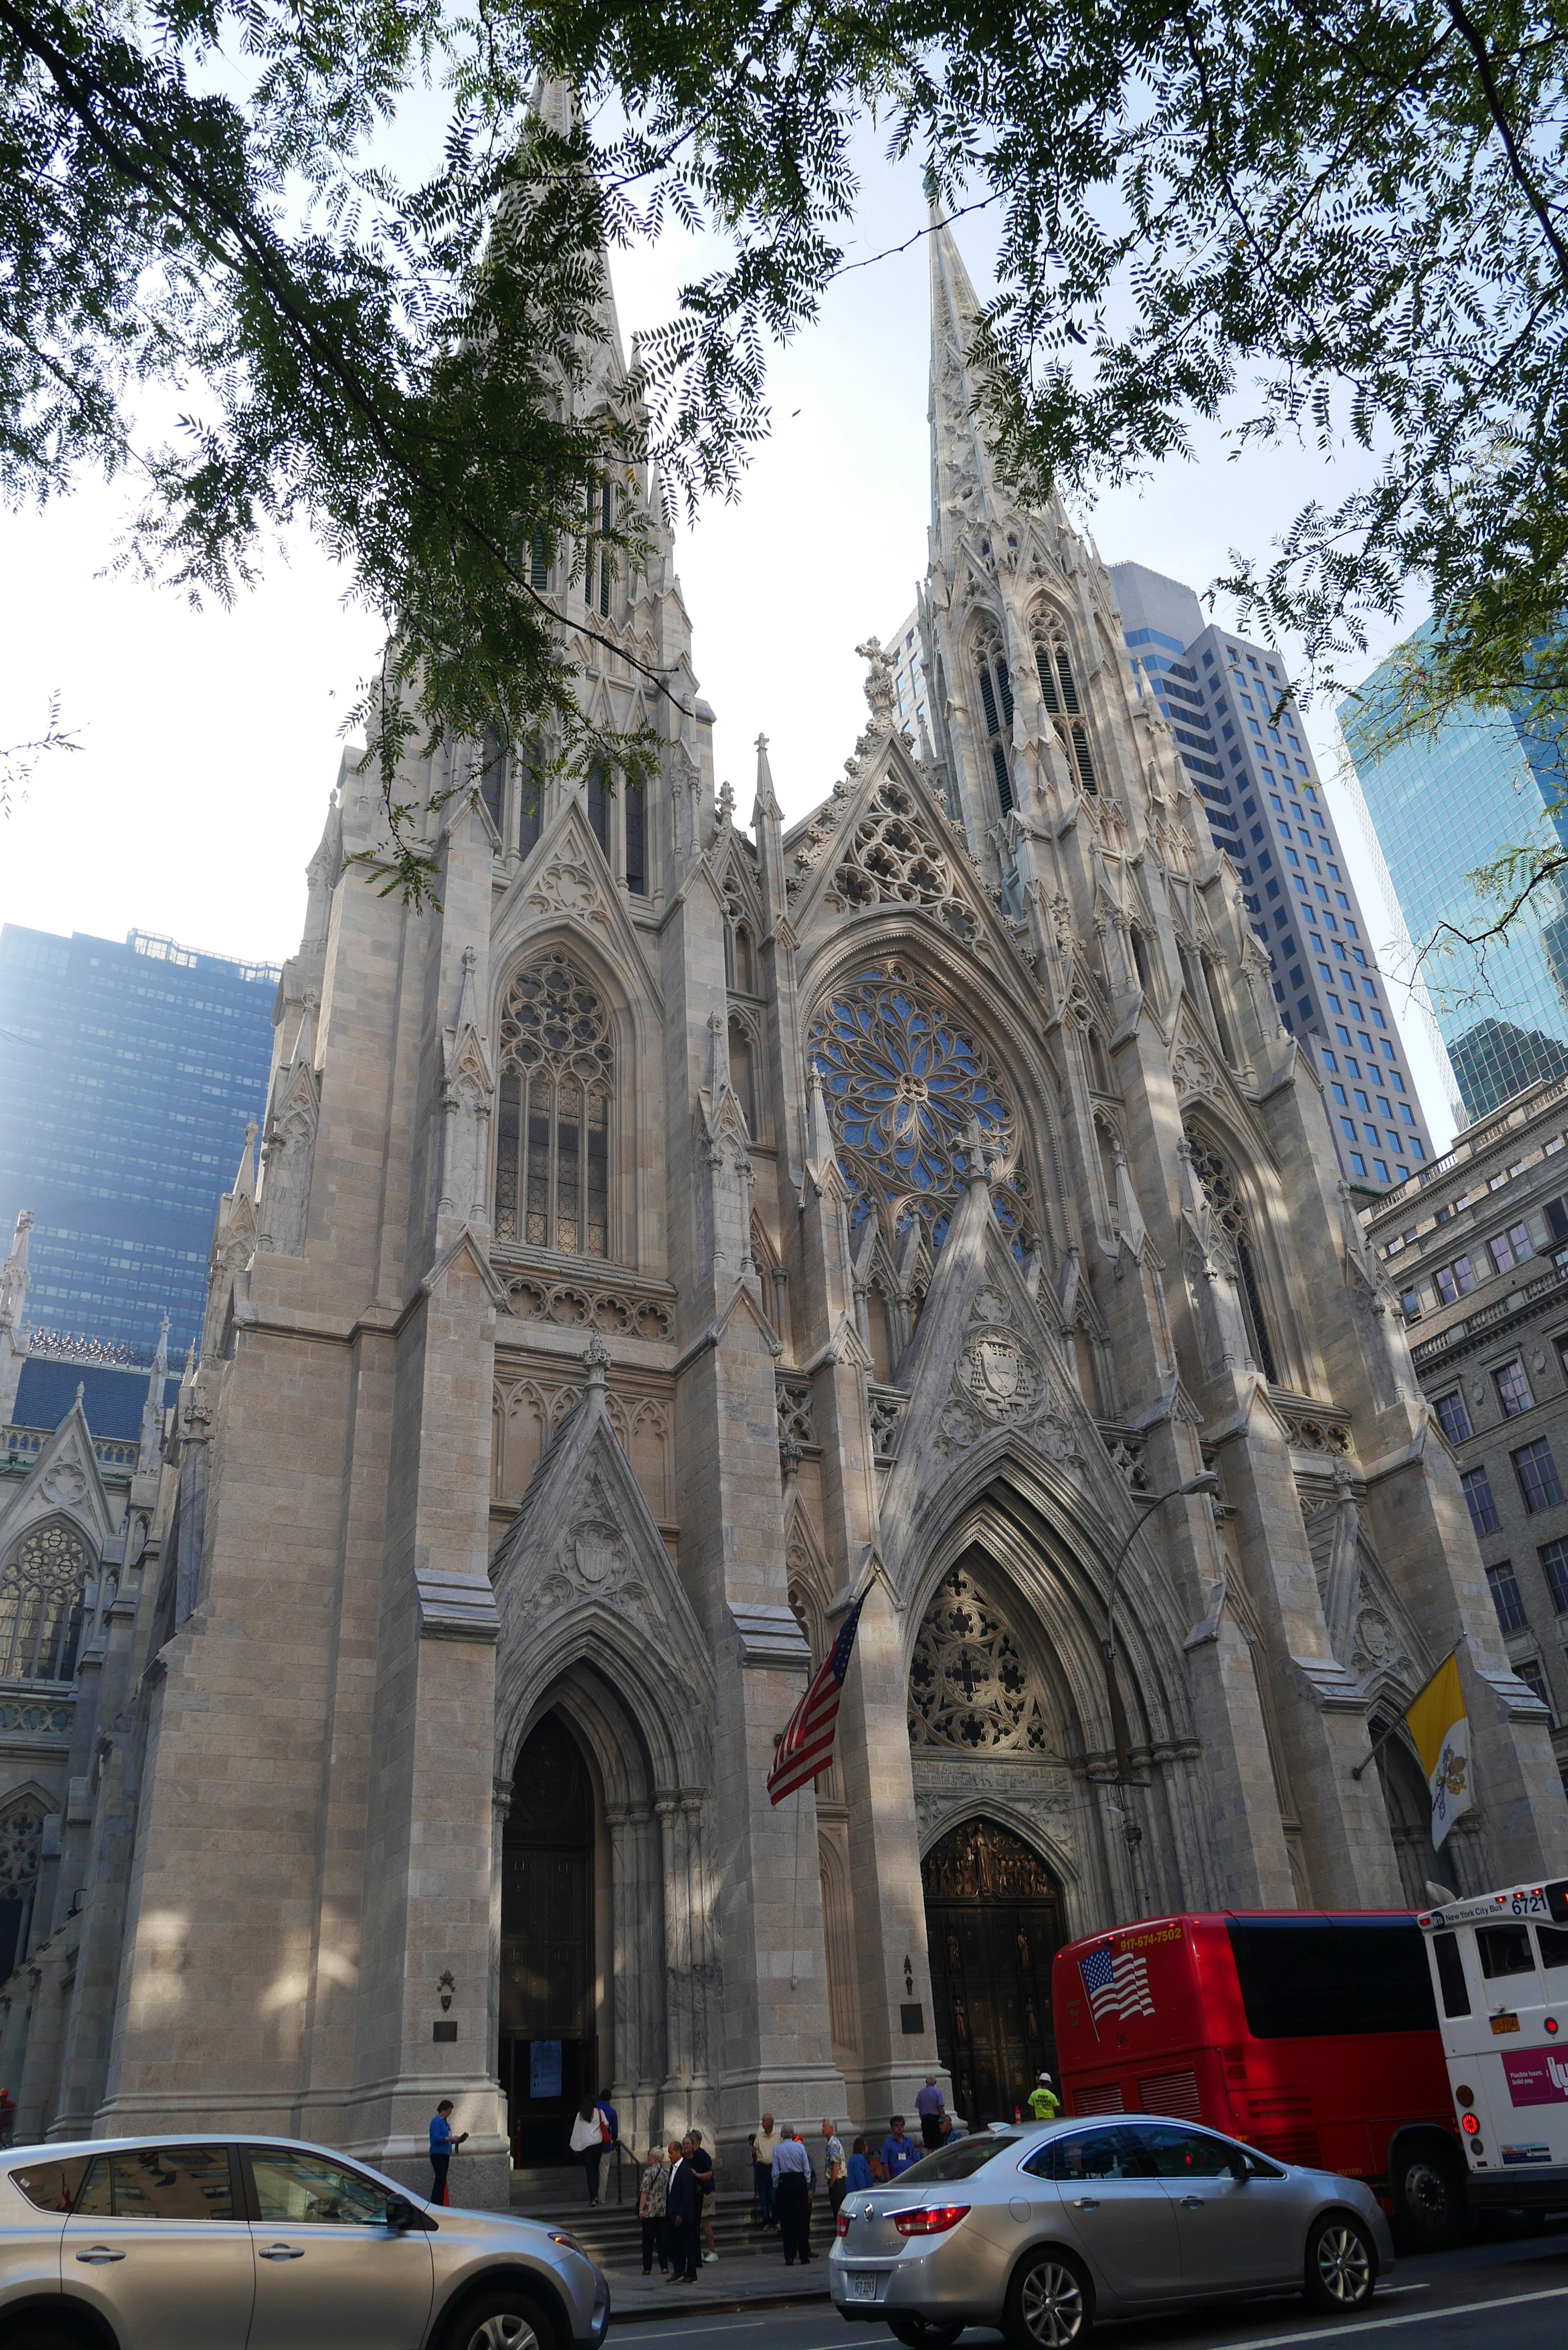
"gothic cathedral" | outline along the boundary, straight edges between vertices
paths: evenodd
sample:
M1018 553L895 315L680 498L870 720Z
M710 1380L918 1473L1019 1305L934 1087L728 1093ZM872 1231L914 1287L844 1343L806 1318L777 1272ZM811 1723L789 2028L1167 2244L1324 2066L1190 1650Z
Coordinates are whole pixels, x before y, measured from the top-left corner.
M1105 568L1060 509L1021 505L974 421L966 349L976 302L948 229L931 235L933 517L919 612L932 739L900 731L881 647L867 645L867 726L821 805L786 827L761 739L750 837L719 790L670 537L650 503L646 567L554 584L586 708L609 730L659 729L657 775L551 781L541 804L494 750L409 764L438 881L422 911L376 894L357 860L380 842L377 783L348 762L313 862L303 941L281 979L268 1119L219 1211L202 1350L112 1492L78 1406L0 1490L0 1594L68 1548L78 1617L56 1736L0 1762L27 1796L46 1858L0 2039L21 2132L248 2126L323 2139L416 2178L435 2097L458 2100L468 2199L505 2201L510 2164L559 2161L575 2102L609 2088L629 2143L697 2122L732 2178L757 2114L882 2127L931 2068L972 2120L1009 2112L1052 2049L1050 1955L1067 1936L1177 1908L1401 1905L1436 1876L1472 1889L1568 1866L1568 1821L1540 1702L1506 1663L1451 1456L1413 1378L1401 1318L1338 1176L1313 1062L1282 1029L1233 871L1210 843L1163 713L1137 689ZM1472 1729L1477 1805L1436 1857L1415 1752L1398 1736L1352 1773L1457 1639ZM859 1592L868 1590L827 1775L774 1809L764 1787L777 1737ZM12 1599L53 1624L71 1594ZM607 316L600 383L623 369Z

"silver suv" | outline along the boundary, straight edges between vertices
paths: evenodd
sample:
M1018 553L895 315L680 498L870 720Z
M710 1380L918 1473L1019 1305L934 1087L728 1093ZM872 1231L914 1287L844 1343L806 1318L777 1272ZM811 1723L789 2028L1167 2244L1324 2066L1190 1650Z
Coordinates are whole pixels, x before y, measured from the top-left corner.
M1335 2315L1362 2311L1395 2260L1387 2220L1363 2182L1277 2163L1238 2142L1179 2121L1132 2115L1113 2120L1069 2120L966 2138L916 2163L893 2184L844 2199L829 2264L830 2293L842 2317L884 2323L900 2343L943 2350L970 2324L1001 2326L1012 2350L1081 2350L1098 2314L1116 2317L1205 2300L1303 2290L1311 2306Z
M567 2233L506 2214L433 2207L381 2175L317 2146L278 2138L179 2137L44 2145L0 2156L0 2350L598 2350L609 2324L609 2290L603 2275Z

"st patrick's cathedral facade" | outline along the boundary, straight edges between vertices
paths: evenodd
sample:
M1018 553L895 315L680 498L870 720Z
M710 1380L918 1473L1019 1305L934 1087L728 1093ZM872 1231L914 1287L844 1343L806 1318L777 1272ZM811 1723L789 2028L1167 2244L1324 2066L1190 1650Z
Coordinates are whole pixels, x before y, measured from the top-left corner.
M477 750L408 764L400 795L425 809L435 901L414 910L366 882L382 817L377 778L348 761L309 870L304 935L280 982L268 1115L218 1213L202 1348L116 1480L78 1407L0 1490L0 1586L21 1556L78 1559L73 1682L24 1752L0 1730L0 1772L26 1793L45 1855L0 2015L0 2064L29 2134L242 2126L312 2137L417 2176L435 2097L457 2100L468 2199L504 2201L509 2161L561 2160L573 2103L605 2087L636 2144L696 2122L732 2178L757 2113L882 2128L931 2068L971 2118L1010 2113L1053 2050L1050 1957L1067 1937L1177 1908L1392 1905L1568 1867L1568 1821L1542 1704L1508 1668L1450 1452L1414 1379L1400 1315L1339 1180L1313 1060L1282 1029L1234 872L1211 844L1163 714L1137 688L1105 567L1061 511L1021 504L974 421L965 348L975 300L948 231L931 237L933 517L919 610L932 739L901 732L881 649L867 646L867 725L825 799L786 826L762 742L749 836L716 774L671 541L651 507L646 567L553 583L586 712L606 733L659 732L662 770L642 780L556 777L536 805L523 774ZM1355 1771L1456 1641L1471 1724L1475 1806L1435 1856L1420 1767L1401 1732ZM776 1740L856 1596L868 1587L828 1773L775 1808L765 1787ZM599 383L623 367L607 310ZM1147 1506L1209 1471L1219 1488Z

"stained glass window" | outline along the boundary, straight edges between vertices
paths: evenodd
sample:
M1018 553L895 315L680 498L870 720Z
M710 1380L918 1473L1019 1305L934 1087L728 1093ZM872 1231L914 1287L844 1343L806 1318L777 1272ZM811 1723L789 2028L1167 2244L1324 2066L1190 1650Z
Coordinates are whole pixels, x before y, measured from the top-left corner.
M1232 1172L1223 1158L1210 1141L1189 1128L1187 1133L1199 1180L1219 1223L1229 1236L1235 1250L1244 1317L1254 1358L1272 1386L1280 1383L1248 1222Z
M53 1521L26 1534L0 1580L0 1677L67 1683L73 1677L81 1631L83 1594L91 1562L83 1539L67 1524Z
M565 1254L607 1257L609 1122L614 1066L609 1014L596 989L559 950L551 950L520 971L509 987L502 1016L494 1228L496 1240Z
M1019 1256L1034 1245L1033 1215L1012 1107L993 1073L986 1049L958 1024L948 1009L923 983L918 988L903 964L891 962L855 975L836 991L813 1024L810 1052L824 1083L843 1173L856 1194L851 1224L875 1214L889 1241L918 1218L935 1250L943 1240L963 1186L967 1135L977 1121L991 1173L995 1211Z
M909 1722L912 1745L948 1745L972 1752L998 1747L1044 1752L1055 1745L1043 1694L1003 1617L965 1568L955 1566L944 1576L919 1632L910 1669Z

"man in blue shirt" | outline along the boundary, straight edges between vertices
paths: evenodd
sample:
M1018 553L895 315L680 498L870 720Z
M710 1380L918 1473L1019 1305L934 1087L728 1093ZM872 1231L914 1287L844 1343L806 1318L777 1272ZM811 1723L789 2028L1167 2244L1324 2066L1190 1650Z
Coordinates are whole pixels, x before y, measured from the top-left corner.
M890 2183L920 2158L922 2149L905 2135L905 2116L896 2114L891 2120L891 2134L883 2143L880 2152L880 2158L887 2170L888 2178Z
M452 2100L441 2100L429 2126L430 2155L434 2181L431 2201L443 2206L448 2202L447 2177L452 2154L465 2141L468 2132L453 2136L450 2120L453 2108Z

